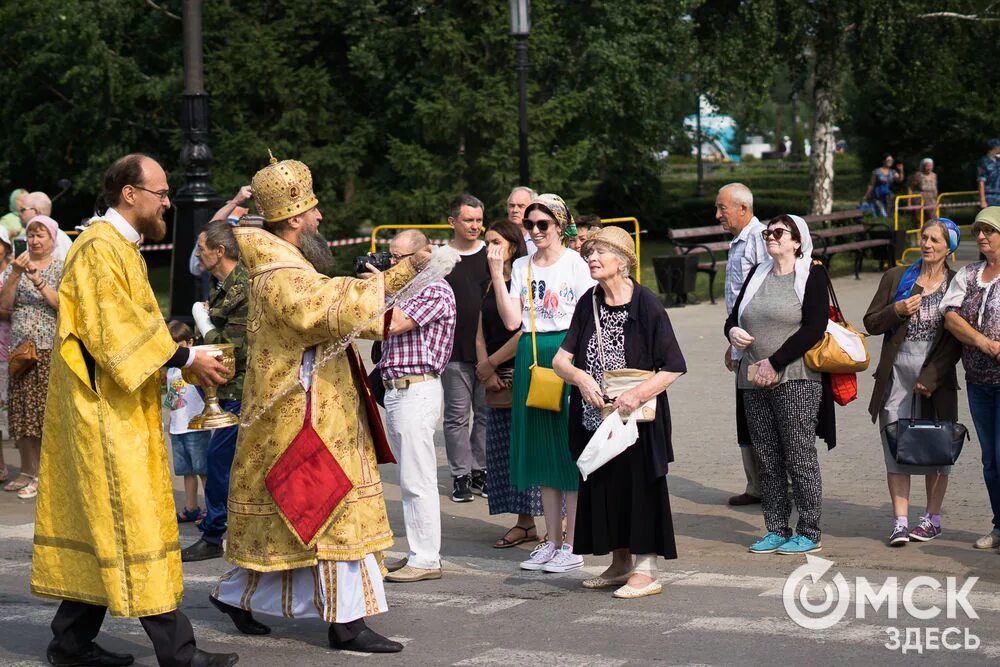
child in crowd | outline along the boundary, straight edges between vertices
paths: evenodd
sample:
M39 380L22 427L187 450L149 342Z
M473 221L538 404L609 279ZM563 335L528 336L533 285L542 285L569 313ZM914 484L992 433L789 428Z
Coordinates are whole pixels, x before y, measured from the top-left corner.
M203 399L196 386L185 383L180 368L168 368L167 373L167 386L165 406L170 409L170 419L169 430L172 443L174 474L184 478L185 498L184 508L177 513L177 520L182 523L201 520L202 511L198 503L198 477L204 486L207 471L206 456L212 432L208 430L192 430L188 428L190 420L201 413L204 407ZM185 347L190 347L193 342L193 330L187 325L178 321L170 321L167 327L174 341Z

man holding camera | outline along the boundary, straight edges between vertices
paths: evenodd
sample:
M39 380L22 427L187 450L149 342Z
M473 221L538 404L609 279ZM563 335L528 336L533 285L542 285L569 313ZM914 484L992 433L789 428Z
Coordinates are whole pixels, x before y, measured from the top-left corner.
M450 204L447 223L454 229L449 245L461 255L461 260L446 278L454 294L457 309L455 335L451 356L442 376L445 403L444 414L444 435L449 466L453 480L452 502L470 502L475 494L486 498L486 410L485 387L477 380L475 339L485 288L489 281L485 243L479 238L483 228L484 203L472 195L462 194ZM470 411L473 423L470 434Z
M456 306L454 293L447 282L439 279L392 310L378 367L385 388L386 430L393 453L398 462L405 530L409 548L407 558L387 566L390 571L385 580L395 582L411 582L441 578L440 548L441 538L440 501L437 485L437 463L433 436L441 413L443 395L441 377L451 355L456 323ZM426 236L418 230L402 230L389 244L393 262L403 261L428 244Z

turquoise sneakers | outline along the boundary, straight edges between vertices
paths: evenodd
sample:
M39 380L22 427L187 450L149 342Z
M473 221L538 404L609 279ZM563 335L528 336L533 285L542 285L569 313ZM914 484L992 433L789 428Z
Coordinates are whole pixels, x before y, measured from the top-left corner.
M815 542L801 534L797 534L776 549L777 553L783 555L798 555L819 552L822 548L820 543Z
M750 546L749 551L756 554L769 554L777 551L790 540L789 539L775 532L768 532L765 536Z

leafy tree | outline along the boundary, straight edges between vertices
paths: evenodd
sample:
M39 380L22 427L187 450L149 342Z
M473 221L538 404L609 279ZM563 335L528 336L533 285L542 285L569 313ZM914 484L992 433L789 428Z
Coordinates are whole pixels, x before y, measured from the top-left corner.
M933 157L941 191L975 190L975 162L985 150L983 140L1000 135L1000 120L995 111L1000 105L1000 97L994 63L984 55L983 45L996 43L1000 36L1000 7L986 2L952 3L953 14L929 11L926 5L913 4L900 14L904 17L890 39L873 50L872 66L856 73L856 90L846 101L847 129L859 139L859 149L867 164L877 165L882 152L891 152L906 163L909 171L916 171L923 156ZM994 14L983 14L992 5Z
M462 190L474 192L500 214L504 197L517 180L516 81L506 4L489 0L433 0L429 2L375 0L219 1L204 5L206 87L210 94L214 186L223 194L233 191L265 163L268 147L279 157L297 157L311 166L330 234L349 233L365 222L440 222L449 199ZM118 155L137 150L151 153L165 165L176 188L179 184L178 156L182 141L177 122L181 85L180 0L134 3L111 0L39 0L0 6L0 21L16 29L0 45L0 85L12 93L0 100L0 181L16 186L49 189L60 176L74 179L73 190L56 211L64 221L87 215L103 169ZM656 190L655 152L678 134L687 96L683 75L693 60L691 23L685 19L688 2L538 0L533 4L529 109L532 185L615 212L635 211L636 199ZM616 193L594 199L594 191Z

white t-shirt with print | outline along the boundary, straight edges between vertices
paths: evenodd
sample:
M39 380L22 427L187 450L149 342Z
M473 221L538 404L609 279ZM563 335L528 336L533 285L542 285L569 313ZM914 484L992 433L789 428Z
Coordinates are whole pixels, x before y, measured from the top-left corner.
M554 332L568 330L577 302L584 292L597 283L590 276L588 265L576 251L566 248L559 259L552 265L543 268L531 262L531 278L534 285L535 332ZM529 263L535 254L516 259L513 264L509 297L521 299L522 309L522 331L531 332L527 280Z
M188 384L183 380L181 369L177 368L168 368L167 373L167 388L165 400L165 405L170 411L169 434L181 434L191 432L188 426L189 422L204 410L204 402L195 385Z

